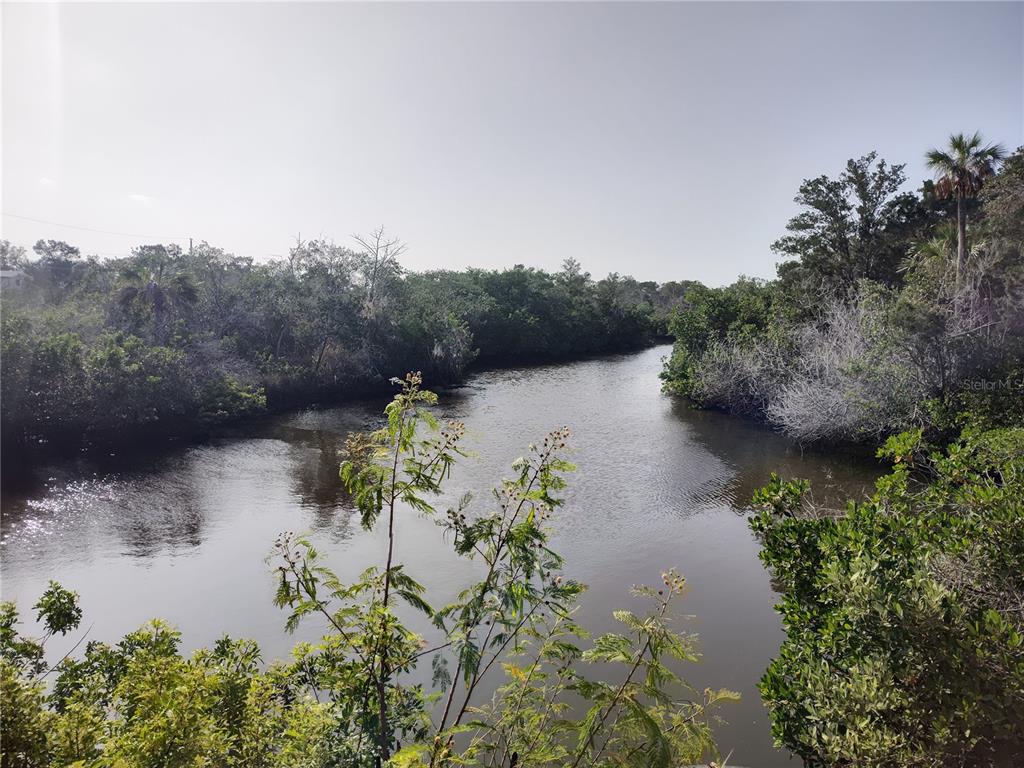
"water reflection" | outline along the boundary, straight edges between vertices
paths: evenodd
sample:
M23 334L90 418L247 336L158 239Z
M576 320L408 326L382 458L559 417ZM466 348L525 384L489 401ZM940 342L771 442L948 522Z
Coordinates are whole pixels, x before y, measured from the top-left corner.
M848 499L859 499L873 492L873 480L881 469L870 453L854 449L825 452L810 447L802 448L767 427L740 420L719 412L697 410L678 400L672 400L672 412L688 431L691 437L710 453L716 456L732 470L720 491L736 509L746 510L755 491L766 483L773 472L787 479L803 478L810 481L815 502L829 508L842 508Z
M331 431L317 430L306 433L306 441L291 444L289 467L292 493L303 507L312 511L310 526L313 530L330 532L335 540L349 536L348 525L352 508L351 499L345 491L339 475L342 448L344 444L345 436Z
M293 492L299 499L302 505L312 508L322 515L334 513L341 503L343 489L339 476L339 445L342 441L338 435L323 431L314 432L316 447L312 449L308 446L293 446L290 470Z
M202 545L206 518L201 497L196 486L184 478L178 477L174 482L154 488L147 483L128 484L115 482L112 487L112 525L123 544L125 556L149 558L163 552L173 554Z

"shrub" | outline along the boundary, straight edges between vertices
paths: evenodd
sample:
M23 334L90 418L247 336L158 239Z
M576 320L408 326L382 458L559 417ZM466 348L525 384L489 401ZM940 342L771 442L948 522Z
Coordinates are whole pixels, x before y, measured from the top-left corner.
M93 429L101 433L119 430L137 430L158 421L183 416L195 408L194 382L187 367L184 353L171 347L149 346L138 337L110 332L102 336L86 358L85 367L90 389L90 401L93 411L89 420Z
M789 373L784 363L788 345L774 337L768 335L736 342L716 342L711 344L701 357L689 367L689 397L705 407L715 408L753 417L762 417L781 389L786 386Z
M199 419L206 424L228 421L246 416L265 412L267 405L266 395L263 387L243 384L231 375L222 375L207 383L203 389L200 399Z
M780 606L787 640L761 680L761 692L770 711L775 739L800 755L809 766L943 766L952 764L993 765L1011 755L1024 759L1019 726L1024 720L1024 635L1024 428L984 432L968 431L944 453L927 450L919 430L890 439L880 453L896 462L891 474L881 479L871 500L849 503L845 514L832 518L800 513L807 484L787 484L777 480L755 498L763 510L750 523L763 542L762 558L785 593Z
M796 354L789 359L790 376L765 408L767 419L787 434L803 442L826 440L876 440L919 422L922 414L920 407L933 390L929 372L916 366L907 354L899 334L887 321L885 307L891 297L874 295L866 291L854 301L832 303L819 322L799 327L794 333Z

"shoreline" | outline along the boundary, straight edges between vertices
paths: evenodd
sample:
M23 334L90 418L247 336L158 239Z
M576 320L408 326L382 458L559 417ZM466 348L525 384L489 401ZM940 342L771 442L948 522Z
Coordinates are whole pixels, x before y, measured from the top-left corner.
M0 496L31 485L35 472L56 461L103 463L103 459L135 450L147 457L158 457L176 449L199 445L228 436L231 430L243 425L254 425L271 418L312 409L317 410L390 397L395 392L391 381L383 378L379 381L359 383L342 387L325 397L284 399L260 412L210 425L189 421L167 429L155 422L141 425L119 435L116 439L105 439L104 435L79 436L80 439L59 443L52 441L23 445L4 445L0 454ZM480 363L475 362L468 366L458 381L432 386L437 391L460 389L472 376L487 372L568 364L634 354L672 343L663 337L657 337L645 343L631 348L567 357L501 362L491 357ZM12 481L8 478L13 473L28 475Z

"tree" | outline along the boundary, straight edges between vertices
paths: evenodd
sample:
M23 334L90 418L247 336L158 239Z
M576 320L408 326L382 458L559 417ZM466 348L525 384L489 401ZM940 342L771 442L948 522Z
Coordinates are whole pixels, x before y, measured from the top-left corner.
M192 247L187 255L188 270L202 286L197 307L201 325L216 338L220 338L233 331L244 322L243 297L240 288L253 266L251 258L234 256L203 241Z
M8 239L0 239L0 269L10 270L21 269L25 267L27 263L25 247L12 244Z
M54 304L59 304L65 299L76 276L77 266L81 264L79 248L62 241L39 239L33 247L33 251L40 256L36 266L38 270L37 274L48 295L49 300Z
M890 284L899 283L898 269L905 252L906 234L923 224L925 212L914 194L898 192L906 180L903 164L890 165L872 152L860 158L849 160L843 173L835 180L824 175L803 181L795 200L804 209L787 223L789 234L772 243L772 251L796 260L780 264L778 271L786 293L794 295L798 304L811 305L817 304L823 294L842 296L860 279L865 278Z
M581 263L572 256L562 261L561 270L556 277L567 286L574 290L582 290L591 280L590 273L583 270Z
M383 293L389 283L402 274L402 268L398 258L406 251L407 246L397 238L388 238L382 226L368 236L356 235L351 236L363 249L358 258L360 271L363 278L365 289L365 310L368 317L374 317L379 311Z
M305 344L299 343L313 360L313 375L319 378L322 368L329 374L342 348L354 349L362 344L361 337L365 335L359 319L357 290L353 279L358 268L359 257L349 249L338 245L328 240L320 239L303 242L299 240L289 255L292 273L300 281L290 287L299 289L299 297L290 297L284 314L299 314L301 318L292 323L295 333Z
M39 239L33 247L33 251L38 254L43 261L72 261L80 258L80 249L63 241Z
M1020 147L1006 158L1002 164L999 173L988 182L981 197L984 205L984 216L989 235L1012 241L1019 246L1024 246L1024 147Z
M773 475L770 484L755 495L756 514L749 523L762 542L761 558L784 593L779 609L788 636L759 684L777 740L797 753L807 766L920 766L1019 766L1024 756L1020 727L1024 713L1024 527L1020 509L1024 463L1024 429L980 430L971 428L944 452L929 447L918 428L889 439L877 455L894 461L892 473L879 479L876 492L870 499L849 502L843 513L815 511L806 480L785 482Z
M951 135L946 150L932 149L926 153L927 166L937 175L936 191L942 197L955 198L957 207L957 254L956 271L958 283L966 262L967 252L966 234L967 218L966 201L979 193L986 179L994 174L998 163L1005 157L1005 151L1001 145L995 144L984 145L980 133L976 132L970 137L962 133Z
M669 330L676 339L671 357L662 376L667 390L700 401L697 370L710 349L726 344L744 345L766 331L773 310L774 286L756 278L742 277L732 285L720 288L708 288L700 283L688 284L683 304L672 316L669 322Z
M164 272L176 254L163 246L144 246L135 250L135 255L140 264L127 267L122 272L124 283L116 300L123 310L138 308L151 316L154 341L165 345L169 332L168 321L171 313L195 304L198 299L198 292L191 278L183 272Z

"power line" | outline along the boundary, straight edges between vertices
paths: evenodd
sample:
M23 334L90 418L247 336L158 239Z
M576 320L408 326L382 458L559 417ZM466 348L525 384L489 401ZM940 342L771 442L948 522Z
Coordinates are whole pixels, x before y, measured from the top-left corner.
M193 237L184 237L164 236L127 233L80 226L56 222L4 212L0 212L0 216L8 217L43 224L97 233L129 237L141 239L165 240L172 241L177 240L181 241L188 240L192 243ZM109 253L93 253L93 255L122 258L129 258L131 254ZM270 258L287 258L287 256L280 254L268 254Z
M167 240L184 240L189 238L171 236L127 233L80 226L40 219L4 212L0 212L1 216L12 218L53 226L61 227L96 233L128 237L144 239Z

